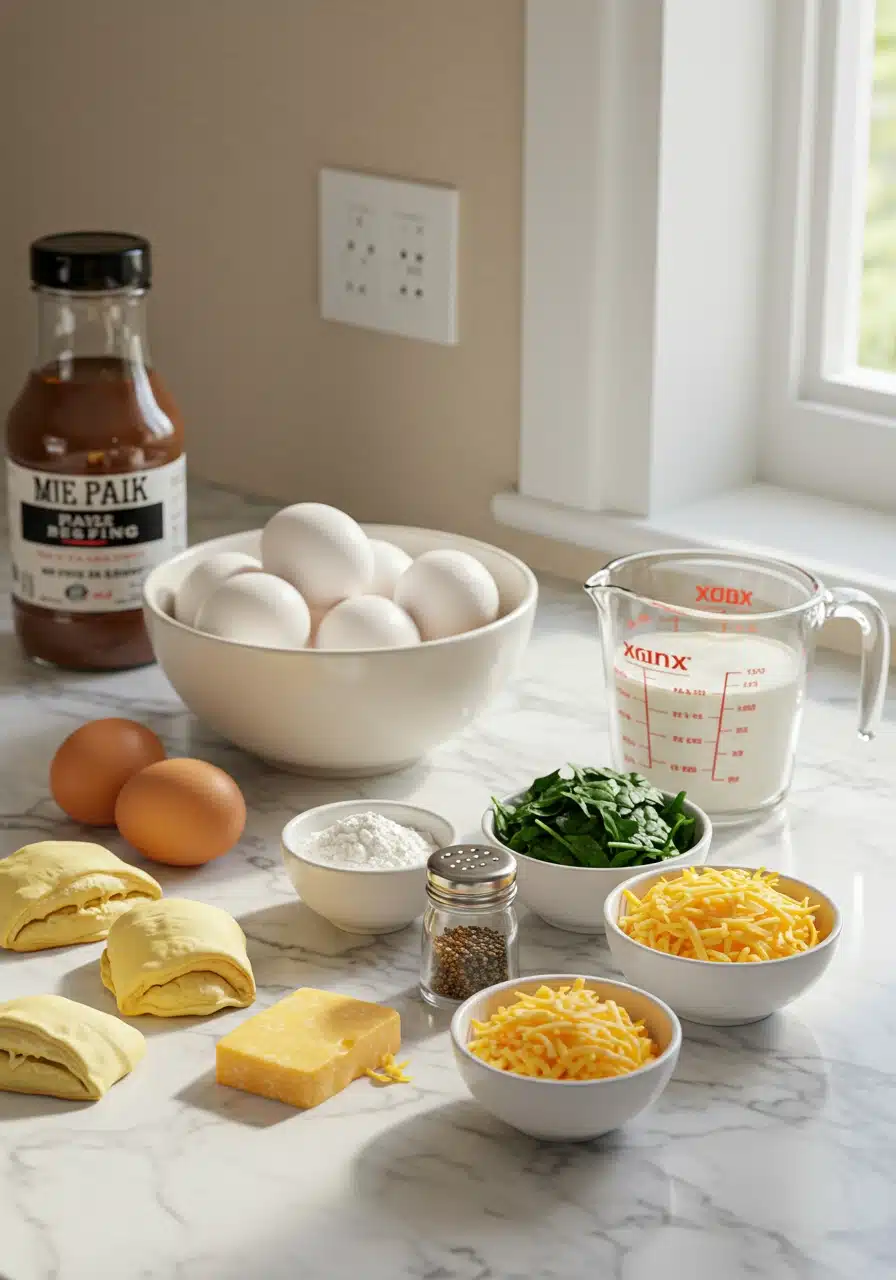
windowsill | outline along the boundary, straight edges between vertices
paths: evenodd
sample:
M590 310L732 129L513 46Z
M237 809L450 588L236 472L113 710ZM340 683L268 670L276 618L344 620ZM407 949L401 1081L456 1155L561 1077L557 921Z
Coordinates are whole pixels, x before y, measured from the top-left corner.
M896 516L867 510L765 484L754 484L648 519L610 512L590 512L526 497L514 491L498 493L491 502L495 520L514 529L614 555L680 546L707 546L773 556L795 562L831 586L848 585L864 589L876 597L886 611L892 627L896 622Z

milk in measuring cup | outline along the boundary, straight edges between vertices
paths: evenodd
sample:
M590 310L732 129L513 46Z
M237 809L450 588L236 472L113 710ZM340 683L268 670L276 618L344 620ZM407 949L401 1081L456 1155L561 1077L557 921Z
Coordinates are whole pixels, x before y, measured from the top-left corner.
M643 773L655 785L673 793L684 789L695 803L715 814L757 809L779 794L788 783L802 693L802 670L796 654L788 645L769 637L721 631L637 632L615 652L614 677L623 768Z

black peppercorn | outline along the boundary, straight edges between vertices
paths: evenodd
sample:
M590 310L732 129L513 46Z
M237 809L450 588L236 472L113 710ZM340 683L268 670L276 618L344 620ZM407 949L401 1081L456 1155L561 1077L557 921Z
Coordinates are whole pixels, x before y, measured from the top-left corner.
M433 970L430 989L437 995L449 999L462 1001L486 987L505 981L510 977L506 942L503 935L487 927L461 925L448 929L433 940Z
M512 904L516 893L516 863L510 851L488 845L451 845L432 854L427 862L427 893L429 904L424 918L420 987L424 1000L436 1007L458 1004L484 989L517 977L517 926Z

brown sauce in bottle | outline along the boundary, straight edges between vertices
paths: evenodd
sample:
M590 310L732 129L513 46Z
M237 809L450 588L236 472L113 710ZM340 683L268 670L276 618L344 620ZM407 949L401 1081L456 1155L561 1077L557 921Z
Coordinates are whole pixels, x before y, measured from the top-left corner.
M88 357L75 360L63 380L53 368L32 373L9 415L7 430L8 459L22 467L59 476L126 476L176 461L183 452L183 429L180 415L158 375L147 370L141 396L124 362ZM143 665L154 661L141 607L103 612L74 612L31 604L16 596L12 602L15 631L27 656L67 669L112 670ZM103 558L98 548L93 557L97 563Z
M183 426L178 410L157 373L148 366L142 323L142 293L148 282L148 244L139 257L146 276L131 293L120 287L127 274L119 260L106 270L116 287L107 294L98 289L49 291L36 279L39 304L44 310L38 367L31 374L8 416L7 437L15 630L25 654L33 659L67 669L102 671L136 667L154 660L140 602L142 583L149 569L185 546ZM32 249L32 274L35 269L34 248L52 243L56 251L97 250L89 232L69 237L48 237ZM58 352L59 332L64 330L64 349ZM97 283L85 268L88 284Z

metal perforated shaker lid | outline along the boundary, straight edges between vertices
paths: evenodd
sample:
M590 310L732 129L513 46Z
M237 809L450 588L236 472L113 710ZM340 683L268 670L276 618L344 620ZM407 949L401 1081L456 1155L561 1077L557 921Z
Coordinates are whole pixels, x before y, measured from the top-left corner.
M492 846L476 844L459 844L445 847L430 855L427 865L427 890L430 896L440 902L481 906L490 905L502 905L512 900L516 892L516 860L509 851Z

